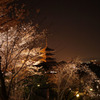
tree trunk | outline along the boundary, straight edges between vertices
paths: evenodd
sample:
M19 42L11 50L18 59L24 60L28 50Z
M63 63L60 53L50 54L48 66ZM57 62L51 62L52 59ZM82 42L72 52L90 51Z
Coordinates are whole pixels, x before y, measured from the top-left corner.
M47 100L49 100L49 89L47 89Z
M0 99L3 100L8 100L7 92L6 89L5 82L3 74L1 70L1 55L0 57Z

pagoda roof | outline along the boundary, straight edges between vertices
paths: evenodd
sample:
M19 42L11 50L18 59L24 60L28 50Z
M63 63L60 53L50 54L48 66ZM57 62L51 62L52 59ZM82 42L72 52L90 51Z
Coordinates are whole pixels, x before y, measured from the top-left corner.
M46 55L55 55L51 53L50 53L46 53Z
M39 67L41 66L48 67L49 67L57 65L57 62L55 61L51 61L53 62L43 62L35 66Z
M53 51L55 50L48 47L44 50L49 51Z
M46 58L46 60L55 60L55 58L51 58L50 57Z

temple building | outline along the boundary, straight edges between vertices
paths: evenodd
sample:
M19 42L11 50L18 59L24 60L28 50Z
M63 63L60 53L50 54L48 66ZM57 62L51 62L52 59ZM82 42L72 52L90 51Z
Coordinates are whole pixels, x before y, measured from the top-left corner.
M54 49L49 48L47 45L47 39L46 41L46 46L41 50L40 51L40 55L42 59L41 58L41 62L38 66L37 64L38 67L42 66L45 71L51 70L53 66L57 65L56 64L55 58L53 58L54 53Z

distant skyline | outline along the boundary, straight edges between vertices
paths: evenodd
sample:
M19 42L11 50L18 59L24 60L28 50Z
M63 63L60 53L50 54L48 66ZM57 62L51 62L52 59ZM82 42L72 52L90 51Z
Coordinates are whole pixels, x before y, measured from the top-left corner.
M64 1L53 0L55 1L47 0L42 0L44 1L43 4L40 4L40 10L42 11L39 13L43 15L41 16L46 16L47 18L44 24L49 26L50 23L51 25L52 26L48 27L48 31L52 34L49 38L48 41L49 48L50 47L56 50L56 52L55 53L58 60L66 60L68 56L69 57L73 57L78 56L84 59L84 58L88 59L91 58L96 58L100 59L100 27L100 9L98 0L94 1L80 0L79 2L74 0L72 1L62 0Z

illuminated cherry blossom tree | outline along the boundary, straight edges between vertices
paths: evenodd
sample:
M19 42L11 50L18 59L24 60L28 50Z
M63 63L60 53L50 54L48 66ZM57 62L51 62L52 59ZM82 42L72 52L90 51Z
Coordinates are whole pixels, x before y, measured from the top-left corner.
M16 94L16 97L18 97L18 89L20 92L23 88L22 83L23 80L29 76L37 75L41 75L40 71L39 73L38 70L41 69L34 66L38 63L39 63L40 56L40 51L42 43L42 41L45 37L45 33L46 31L44 30L41 32L36 31L39 29L37 22L34 26L32 22L26 23L21 23L27 13L25 13L24 8L23 10L24 5L21 6L21 9L17 9L16 6L15 2L14 5L10 5L16 0L1 0L0 3L0 59L1 57L0 66L0 99L3 100L14 99ZM13 12L12 10L14 10L14 14ZM15 99L18 100L18 98Z
M96 89L94 88L95 80L98 80L99 85L100 83L100 81L95 74L96 73L94 73L90 70L88 66L82 65L80 61L78 63L77 60L72 60L74 61L71 61L65 64L60 64L54 69L56 72L57 73L51 76L53 77L49 80L54 83L55 83L57 87L54 88L57 90L57 98L58 96L57 100L72 100L78 97L82 98L81 97L83 98L81 99L87 100L87 97L94 98L98 97L97 96L96 91L95 93Z

